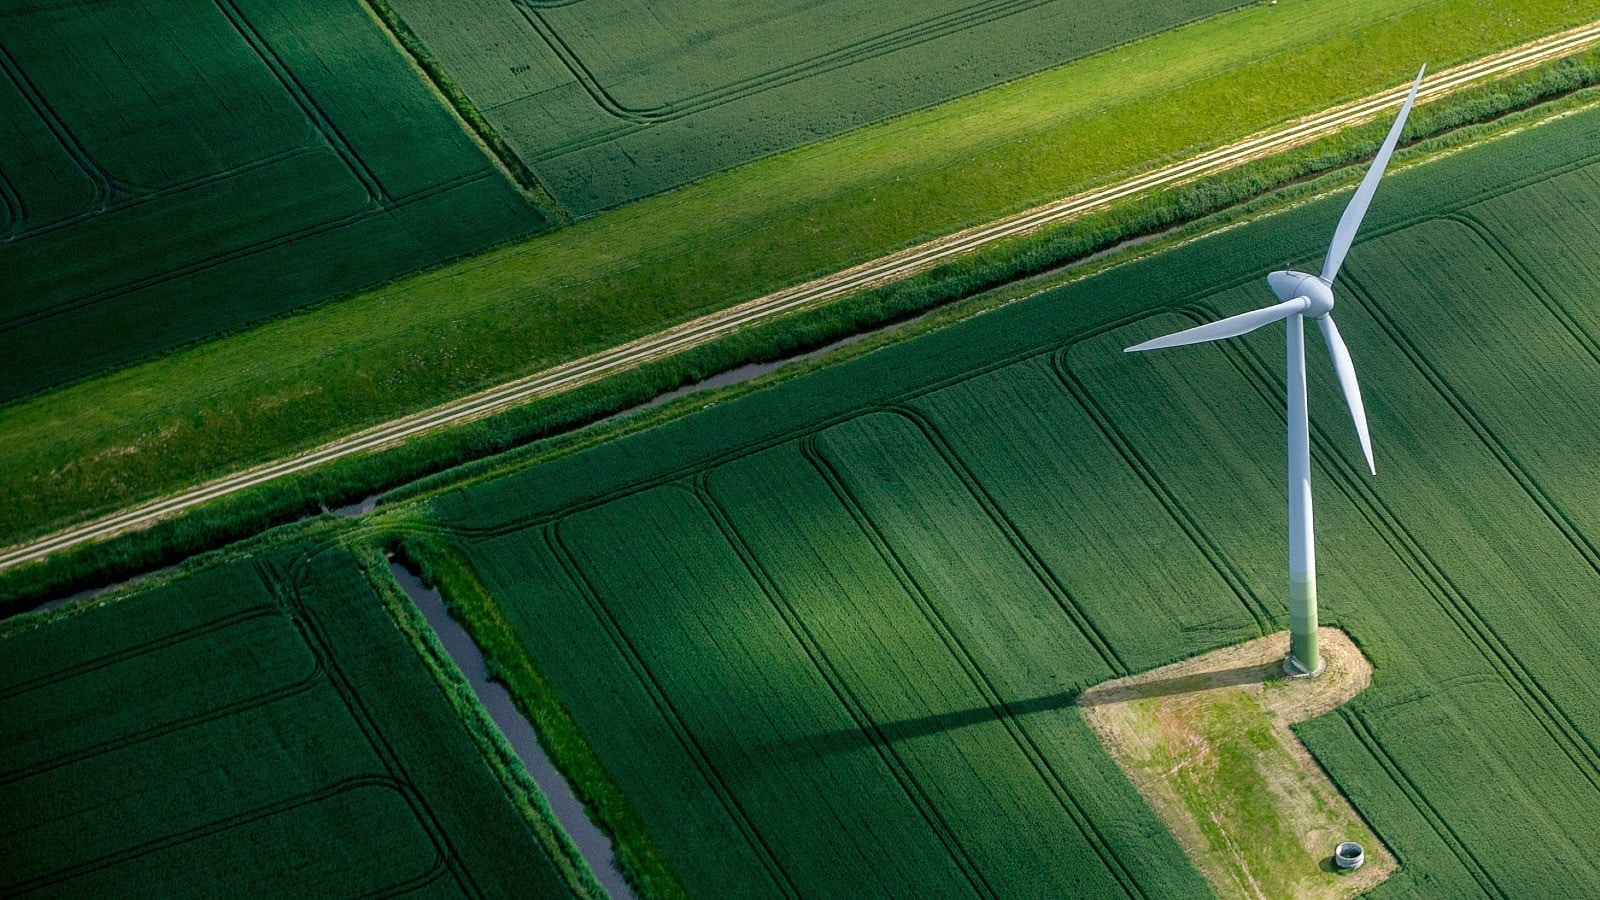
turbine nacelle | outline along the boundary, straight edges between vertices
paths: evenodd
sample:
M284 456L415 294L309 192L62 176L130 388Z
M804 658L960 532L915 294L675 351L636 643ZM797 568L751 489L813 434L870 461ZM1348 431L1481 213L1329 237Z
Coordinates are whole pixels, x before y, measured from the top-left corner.
M1277 271L1270 274L1267 279L1270 288L1279 301L1289 301L1299 297L1308 300L1308 306L1302 314L1309 317L1322 318L1334 309L1335 301L1331 285L1317 276L1295 271Z

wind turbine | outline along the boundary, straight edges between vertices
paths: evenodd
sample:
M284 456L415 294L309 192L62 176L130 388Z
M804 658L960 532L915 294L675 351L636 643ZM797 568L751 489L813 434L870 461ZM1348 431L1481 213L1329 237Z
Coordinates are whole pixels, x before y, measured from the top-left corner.
M1338 223L1319 277L1295 271L1273 271L1266 280L1280 303L1127 347L1126 353L1162 349L1236 337L1278 321L1287 321L1287 397L1290 611L1290 650L1283 666L1292 675L1317 675L1323 668L1318 646L1314 548L1305 365L1304 318L1314 317L1323 335L1371 473L1376 473L1362 399L1350 355L1330 315L1335 303L1332 286L1401 134L1423 78L1424 66L1417 76L1388 135Z

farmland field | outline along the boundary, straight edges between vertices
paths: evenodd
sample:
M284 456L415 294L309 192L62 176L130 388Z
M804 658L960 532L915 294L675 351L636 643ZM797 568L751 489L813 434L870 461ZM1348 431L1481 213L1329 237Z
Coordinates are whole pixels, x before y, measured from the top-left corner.
M1083 688L1284 628L1282 332L1275 327L1239 341L1135 358L1121 348L1185 324L1265 304L1267 270L1316 265L1348 193L1287 210L643 432L450 490L422 507L438 552L455 554L513 630L687 889L698 895L1197 896L1206 884L1095 739L1073 702ZM1401 864L1377 897L1549 896L1600 891L1591 835L1600 824L1600 628L1593 613L1600 594L1600 250L1600 108L1594 107L1389 176L1346 266L1338 315L1364 384L1380 474L1368 476L1326 363L1311 366L1323 623L1345 630L1374 665L1373 685L1346 705L1294 729Z
M141 3L6 3L0 9L0 355L7 360L1 402L300 306L368 286L539 229L546 221L481 152L359 1L149 0Z
M1116 182L1148 168L1399 83L1424 59L1437 68L1600 17L1600 0L1288 0L1275 7L1255 4L978 93L705 178L699 182L335 303L331 303L0 407L0 509L0 545L13 543L310 447L853 264L1047 199ZM1190 216L1223 202L1208 183L1132 201L1062 228L1051 240L1108 242L1114 229L1151 214ZM1600 79L1600 53L1559 63L1418 110L1413 123L1440 128L1488 95L1509 103L1516 85L1558 85L1575 70ZM616 406L648 391L665 389L703 360L626 373L596 387L583 404ZM775 352L793 334L788 323L714 349L721 359ZM1327 167L1357 150L1363 139L1344 133L1303 152ZM530 404L521 414L549 422L571 410L566 397ZM856 312L832 308L820 316L835 330L859 326ZM368 470L363 476L389 486L416 473Z
M335 547L301 545L216 565L166 585L39 624L13 619L0 633L0 802L6 865L0 869L0 894L60 897L121 895L161 897L224 892L234 896L554 896L592 889L593 879L536 797L516 796L485 756L494 751L475 738L405 632L419 627L391 614L350 555Z
M736 164L1082 57L1108 47L1242 5L1248 0L1091 0L1000 0L879 3L851 0L801 4L723 0L586 0L576 1L478 0L467 7L447 0L390 0L403 19L443 61L453 78L556 198L577 216L650 195Z

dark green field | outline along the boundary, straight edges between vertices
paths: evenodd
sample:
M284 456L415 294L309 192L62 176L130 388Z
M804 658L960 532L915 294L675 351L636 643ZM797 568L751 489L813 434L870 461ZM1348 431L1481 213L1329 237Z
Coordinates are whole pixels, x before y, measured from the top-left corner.
M406 24L421 37L470 99L550 192L576 216L660 192L722 169L1086 56L1105 48L1243 5L1246 0L1077 0L941 0L934 2L839 0L804 4L686 0L481 0L465 5L444 0L389 0Z
M0 628L0 837L5 847L0 896L552 896L599 889L535 794L496 772L507 764L484 733L479 710L464 722L447 691L475 707L465 685L445 687L423 662L432 646L415 635L427 628L403 599L380 597L350 554L325 543L245 556L115 602L80 610L43 625L16 619Z
M548 222L493 166L359 0L218 0L202 3L150 0L140 3L6 3L0 9L0 355L6 360L0 402L314 302L352 291L537 230Z
M491 642L490 652L537 665L685 887L698 896L1197 896L1208 888L1104 752L1072 703L1080 688L1286 627L1281 326L1233 343L1135 358L1120 351L1145 337L1270 301L1262 276L1272 268L1315 266L1348 195L1342 192L640 433L446 493L424 507L435 549L466 563L445 590L505 617L517 643ZM1380 474L1368 477L1326 364L1311 367L1323 621L1347 630L1376 666L1375 684L1346 707L1297 727L1304 741L1402 863L1379 897L1560 896L1600 892L1591 839L1600 818L1600 678L1593 665L1600 584L1600 286L1600 111L1594 108L1388 177L1348 264L1338 316L1364 382Z

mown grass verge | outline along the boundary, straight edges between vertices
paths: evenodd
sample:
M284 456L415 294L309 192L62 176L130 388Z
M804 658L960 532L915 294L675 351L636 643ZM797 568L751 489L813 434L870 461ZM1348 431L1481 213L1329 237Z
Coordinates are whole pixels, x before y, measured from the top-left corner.
M45 599L152 570L276 525L388 489L385 502L400 501L642 428L770 383L949 323L1043 289L1045 282L1028 281L1071 262L1144 235L1162 236L1060 275L1062 279L1081 277L1320 193L1350 185L1362 175L1360 167L1341 168L1368 155L1380 140L1386 125L1375 122L1221 174L1133 200L1054 229L1039 232L900 282L739 334L533 404L222 498L145 529L65 551L0 573L0 612L22 610ZM1416 109L1398 163L1451 150L1593 102L1600 79L1600 51L1559 60ZM675 387L746 362L776 359L930 310L939 310L913 328L894 330L760 380L705 395L693 395L591 431L578 429Z
M328 440L813 276L1047 199L1101 185L1310 111L1396 84L1423 58L1440 67L1600 14L1600 1L1363 0L1347 4L1294 0L1275 7L1251 7L1024 80L745 167L535 239L238 335L0 409L0 493L14 500L0 511L0 542L9 543Z

